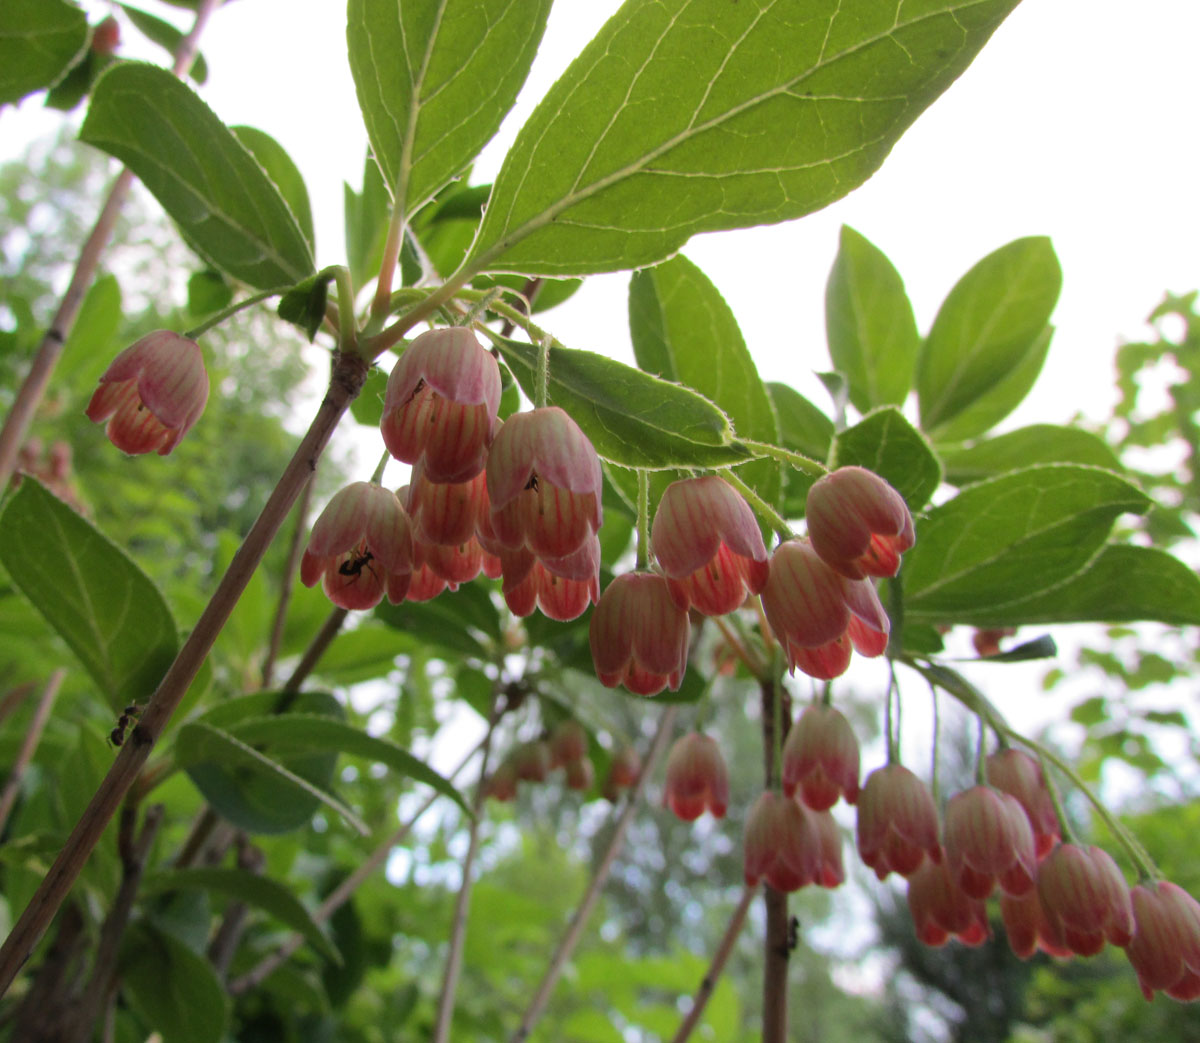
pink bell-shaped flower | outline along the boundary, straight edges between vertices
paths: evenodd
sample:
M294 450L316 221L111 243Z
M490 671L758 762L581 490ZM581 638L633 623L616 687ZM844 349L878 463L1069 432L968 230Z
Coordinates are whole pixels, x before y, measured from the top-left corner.
M1054 957L1070 957L1072 953L1065 943L1056 927L1052 924L1043 907L1036 888L1024 894L1016 896L1001 892L999 902L1001 915L1011 950L1019 959L1028 960L1038 949Z
M1161 990L1174 999L1189 1003L1200 998L1200 905L1186 891L1167 881L1160 881L1153 885L1139 885L1132 890L1131 899L1136 928L1133 938L1126 950L1126 955L1137 973L1139 984L1146 999L1151 1000L1155 991Z
M835 570L851 579L861 579L867 576L890 577L898 573L901 554L913 546L915 537L912 517L903 499L884 479L864 468L848 465L821 477L809 490L806 503L806 519L812 544L821 558Z
M1090 956L1099 952L1107 941L1122 948L1130 943L1134 932L1133 912L1129 890L1121 872L1107 852L1096 846L1086 848L1067 843L1056 847L1039 865L1037 879L1038 894L1050 924L1062 938L1065 946L1077 955Z
M570 762L583 759L587 756L588 742L587 732L579 722L572 718L565 718L553 729L548 740L551 756L552 767L561 767Z
M678 690L686 669L690 631L687 613L678 608L671 596L665 578L650 572L633 572L616 577L599 599L590 621L589 638L597 678L608 688L623 684L629 691L642 695L655 695L666 687Z
M502 802L508 802L514 800L517 794L518 777L515 763L511 757L506 757L488 777L484 785L484 796Z
M813 811L801 805L813 826L817 842L817 863L813 881L824 888L834 888L841 885L845 880L845 873L842 855L842 834L837 822L829 811Z
M591 789L594 784L595 774L593 765L590 759L584 757L579 759L566 762L563 766L567 788L576 791L586 791Z
M775 890L785 892L795 891L813 882L819 872L820 842L816 825L804 808L789 798L770 790L761 794L746 816L744 847L744 881L750 887L764 879Z
M435 483L426 478L424 465L418 464L413 469L405 505L413 521L416 535L427 543L441 545L462 545L474 539L481 513L487 511L486 482L482 471L472 479L459 483Z
M783 748L782 771L782 786L785 794L791 796L797 792L808 807L816 811L828 810L843 794L848 803L853 804L858 800L859 752L858 743L846 718L836 708L814 704L807 707L789 731Z
M303 583L310 587L323 579L323 589L334 604L347 609L369 609L378 604L386 592L391 602L396 603L404 599L413 567L413 541L408 517L395 493L369 482L354 482L335 494L314 525L307 548L301 560L300 576Z
M466 326L432 330L415 338L401 356L388 379L380 432L391 455L409 464L423 463L425 478L434 483L466 483L481 472L495 431L501 391L501 380L497 362Z
M1033 831L1036 852L1039 859L1045 856L1060 839L1059 823L1041 766L1031 755L1014 748L1008 748L992 754L986 759L986 776L991 785L1015 798L1025 811Z
M578 618L588 606L598 601L600 551L598 538L592 535L578 551L564 559L539 559L527 550L501 551L500 560L503 572L502 593L510 610L519 617L527 617L538 607L549 618L564 622Z
M740 607L748 595L760 593L767 580L769 568L768 555L754 515L739 492L718 476L706 476L673 482L663 494L651 528L651 548L667 578L673 597L682 609L693 607L708 617L726 614Z
M946 865L957 885L972 898L985 899L991 894L997 882L1005 892L1014 895L1026 894L1034 888L1037 863L1031 827L1023 809L1016 799L987 785L977 785L952 797L946 807L945 834Z
M534 740L523 744L511 753L517 777L520 781L541 782L546 781L552 768L551 754L548 744L542 740Z
M614 804L619 798L621 793L636 783L641 773L642 766L640 757L634 748L626 745L618 748L613 754L610 760L608 774L603 787L603 796Z
M555 406L513 415L502 425L488 455L486 471L492 533L499 544L514 551L524 547L541 559L565 559L579 550L600 528L602 480L599 460L590 442L568 414Z
M663 802L680 820L693 821L708 809L715 818L723 818L727 809L729 798L729 777L725 762L715 741L710 737L694 731L677 739L668 753Z
M918 939L924 944L933 947L943 946L952 936L969 946L979 946L991 935L985 903L968 895L959 888L944 865L926 861L909 877L907 895L909 907Z
M168 330L159 330L145 336L118 354L102 376L86 410L87 417L98 424L107 421L106 435L117 448L133 456L154 451L162 455L169 454L203 413L209 392L208 379L199 344Z
M830 568L807 541L793 540L781 544L774 552L769 576L762 592L763 607L772 630L786 651L790 670L798 668L817 679L828 680L840 675L849 665L852 644L865 655L879 655L886 647L890 624L876 593L868 581L850 581Z
M891 764L870 774L860 794L857 806L857 843L861 859L882 881L892 870L907 878L918 869L927 856L931 862L941 862L942 853L938 838L937 814L929 788L913 773L899 764Z

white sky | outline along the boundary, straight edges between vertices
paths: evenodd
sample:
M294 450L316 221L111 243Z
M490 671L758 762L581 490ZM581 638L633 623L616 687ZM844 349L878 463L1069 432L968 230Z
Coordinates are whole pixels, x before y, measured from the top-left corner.
M1110 394L1112 350L1118 339L1143 336L1142 320L1165 291L1200 287L1200 208L1197 203L1195 39L1200 38L1200 4L1193 0L1024 0L957 83L911 128L873 179L839 203L795 223L697 237L683 251L713 279L733 308L764 377L792 382L824 406L823 394L808 374L825 367L823 294L841 223L848 223L885 250L903 274L923 332L952 283L976 260L1014 237L1050 234L1064 268L1064 290L1053 320L1059 329L1045 371L1022 420L1065 420L1078 409L1099 410ZM344 50L344 4L338 0L239 0L216 13L202 43L212 71L202 95L226 122L258 125L282 141L306 176L316 218L320 264L342 261L342 180L358 185L365 145ZM480 180L491 177L532 105L619 3L615 0L558 0L531 77L516 109L477 166ZM629 358L624 274L593 278L569 305L546 316L545 324L567 345ZM53 128L61 117L30 101L0 117L0 156L17 154L31 134ZM155 55L128 29L122 53ZM182 23L186 13L146 0L144 6ZM90 11L104 11L102 1L85 0Z

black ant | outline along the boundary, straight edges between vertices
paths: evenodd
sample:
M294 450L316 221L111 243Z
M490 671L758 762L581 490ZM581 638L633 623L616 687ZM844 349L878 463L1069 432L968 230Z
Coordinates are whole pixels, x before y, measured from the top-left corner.
M140 705L135 702L126 705L119 717L115 726L110 733L108 738L111 745L117 747L121 747L125 740L127 730L136 718L140 716L142 709Z
M369 565L374 558L373 552L365 551L341 563L338 568L338 574L351 578L347 582L352 582L360 576L365 567L375 576L374 569Z

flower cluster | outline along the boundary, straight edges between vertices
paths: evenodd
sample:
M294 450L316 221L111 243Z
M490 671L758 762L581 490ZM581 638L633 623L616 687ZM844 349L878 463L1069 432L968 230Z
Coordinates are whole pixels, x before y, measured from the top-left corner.
M590 791L595 783L594 767L588 751L588 733L578 721L568 718L561 721L547 736L515 746L484 782L484 796L503 802L515 799L519 782L545 783L553 771L562 769L567 788L578 791Z

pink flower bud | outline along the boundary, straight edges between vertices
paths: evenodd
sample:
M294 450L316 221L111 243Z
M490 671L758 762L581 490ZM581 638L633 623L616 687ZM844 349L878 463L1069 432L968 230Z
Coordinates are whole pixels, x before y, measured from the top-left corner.
M395 458L411 464L423 463L425 477L433 483L459 483L469 481L483 470L488 448L494 436L501 393L501 381L497 361L465 326L432 330L413 339L393 369L387 384L381 428L384 443Z
M614 804L622 791L634 785L641 774L641 760L636 750L629 746L622 746L614 752L610 761L609 770L603 789L604 796Z
M821 811L831 808L842 794L851 805L858 800L859 751L857 741L847 720L839 711L829 706L815 704L807 707L789 731L783 748L782 783L784 793L791 797L799 789L803 802L812 810Z
M845 880L845 873L842 855L842 835L839 826L829 811L815 811L805 808L801 805L813 826L817 842L817 863L813 881L824 888L834 888L841 885Z
M681 610L691 607L708 616L724 615L740 607L748 595L762 592L769 570L767 551L753 513L738 491L717 475L676 481L665 490L654 518L651 534L651 547L669 582L670 590Z
M522 781L545 782L552 767L550 750L547 742L536 740L522 744L511 754L517 778Z
M861 859L882 881L892 870L907 878L918 869L927 855L932 862L941 862L942 854L938 838L937 814L929 788L913 773L899 764L891 764L870 774L859 796L857 808L857 843Z
M863 654L877 655L886 647L889 622L873 588L868 581L851 582L826 565L807 541L793 540L781 544L774 553L767 582L762 592L763 607L772 630L786 651L790 670L798 668L817 679L829 680L843 673L849 664L852 642Z
M794 801L773 791L765 791L757 800L746 817L744 848L744 878L747 885L753 886L763 879L776 890L790 893L815 881L819 870L820 840L815 823L804 809Z
M321 580L326 594L334 604L347 609L368 609L378 604L386 592L393 604L404 598L413 566L413 540L408 517L395 493L369 482L354 482L335 494L314 525L307 548L302 558L300 574L303 584L311 587Z
M1022 807L1013 797L985 785L977 785L951 798L946 807L945 848L947 867L956 884L971 898L984 899L990 895L998 881L1004 892L1014 895L1026 894L1034 888L1037 863L1031 827Z
M106 56L114 53L120 44L120 26L116 19L110 15L98 22L93 29L90 46L92 51L97 54Z
M608 688L622 684L637 695L655 695L668 685L672 691L678 690L686 669L690 631L687 613L679 609L672 599L665 578L649 572L635 572L616 577L600 598L590 620L589 638L597 678Z
M1025 811L1033 831L1036 852L1039 859L1046 856L1060 838L1059 823L1041 766L1033 757L1021 750L1010 748L991 754L986 761L987 780L991 785L1015 798Z
M488 778L484 786L484 796L503 802L513 801L516 797L518 779L515 765L511 757L506 757Z
M208 397L208 381L199 344L170 331L159 330L145 336L117 355L102 376L86 410L88 418L98 423L107 421L106 435L117 448L131 455L157 451L161 456L170 453L202 414Z
M710 737L693 732L676 739L668 755L663 803L681 820L694 822L707 808L716 819L725 816L729 798L729 780L727 768L716 742Z
M968 946L978 946L991 936L985 903L968 895L959 888L944 865L926 861L909 877L907 897L910 911L918 939L927 946L940 947L953 936Z
M810 488L807 496L806 513L810 539L818 554L835 570L851 579L861 579L867 576L894 576L899 570L901 554L913 546L915 538L912 517L902 497L884 480L872 472L860 467L849 466L840 468L822 477Z
M1066 947L1078 955L1091 956L1099 952L1107 941L1123 947L1130 943L1134 931L1133 913L1129 891L1123 876L1113 860L1103 849L1095 846L1085 848L1072 844L1060 844L1040 864L1037 877L1038 894L1051 926L1061 936Z
M1151 886L1139 885L1131 891L1131 900L1135 923L1135 933L1126 950L1127 957L1137 973L1139 984L1146 999L1151 1000L1155 991L1161 990L1174 999L1190 1003L1200 997L1200 906L1187 892L1170 882L1161 881Z
M579 550L600 527L602 482L599 460L589 440L567 414L556 406L516 414L502 424L487 459L487 489L491 507L490 522L497 543L512 550L525 548L542 559L565 559Z
M579 722L569 717L560 722L552 732L548 741L551 754L552 767L561 767L571 762L583 759L587 756L588 740L587 732Z
M577 791L586 791L591 789L594 783L594 768L592 762L587 757L566 762L563 766L565 773L567 788Z

